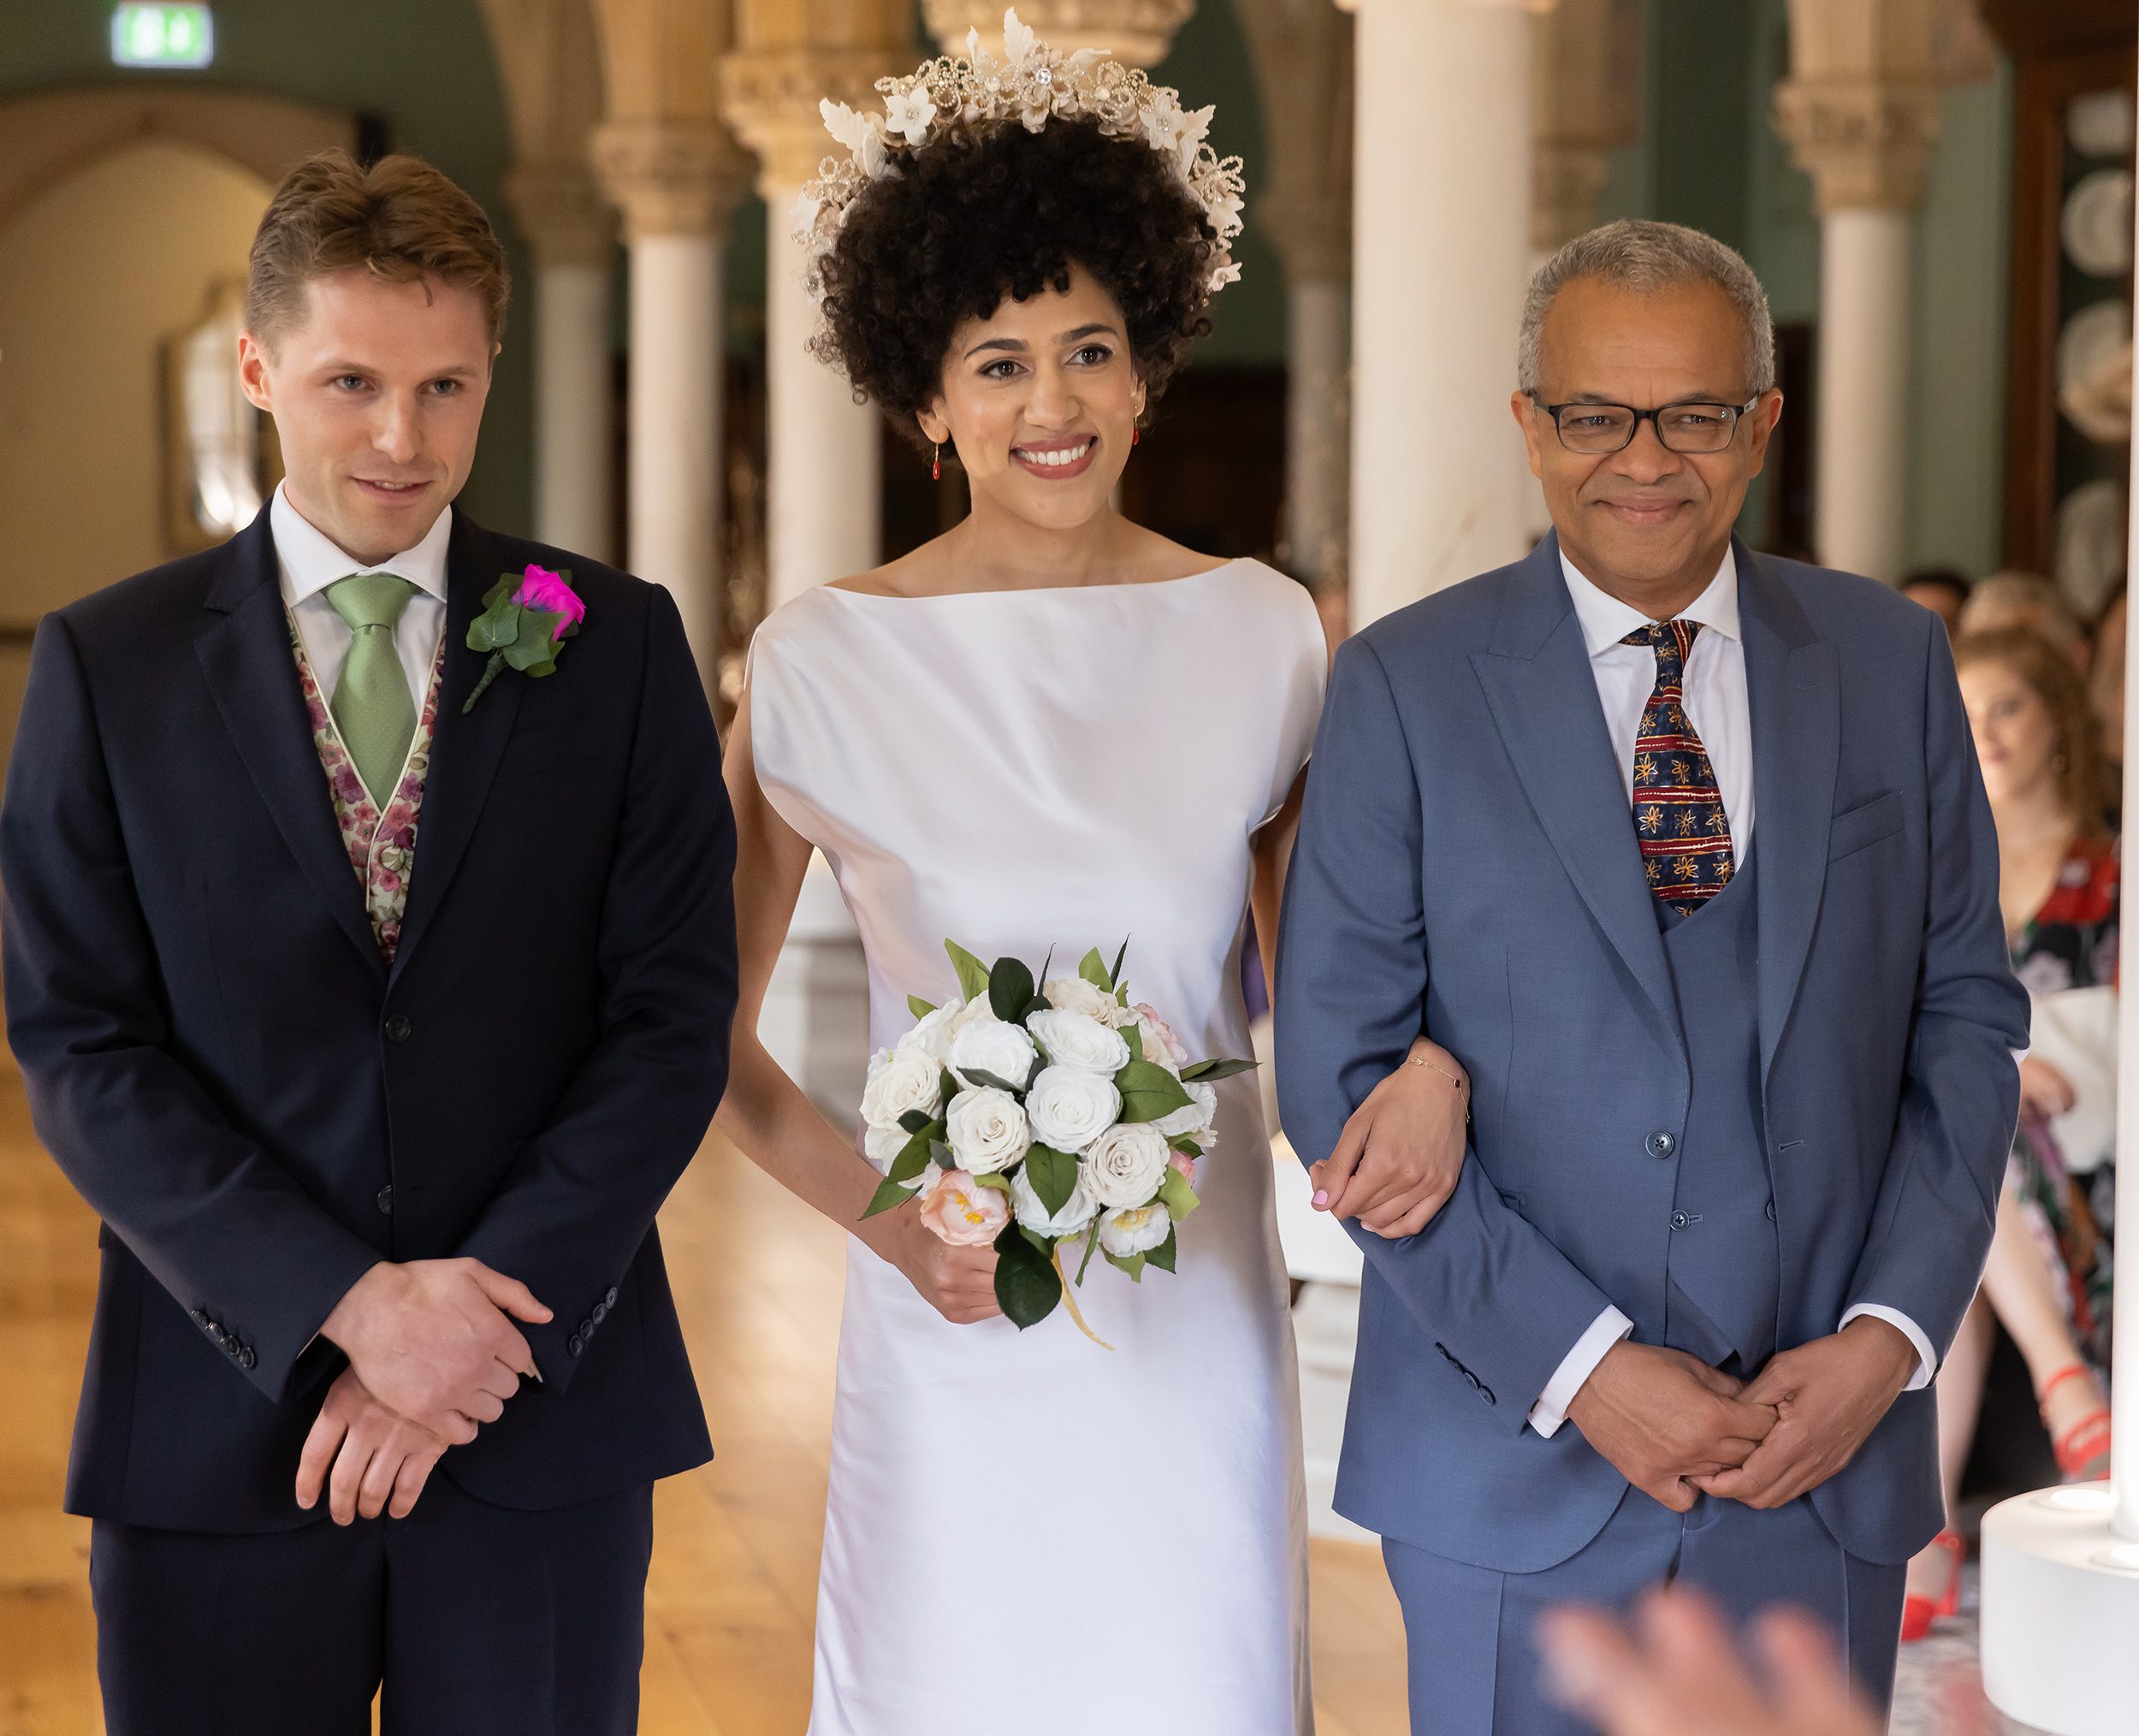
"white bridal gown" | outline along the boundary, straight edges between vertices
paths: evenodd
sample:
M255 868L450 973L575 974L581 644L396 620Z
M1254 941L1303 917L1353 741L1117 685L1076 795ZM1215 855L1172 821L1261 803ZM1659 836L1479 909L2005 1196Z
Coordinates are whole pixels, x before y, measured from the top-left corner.
M1295 1365L1255 1078L1243 1074L1218 1085L1218 1146L1200 1160L1201 1206L1179 1229L1177 1277L1151 1270L1140 1285L1096 1259L1077 1299L1106 1351L1081 1336L1064 1308L1022 1335L1004 1319L954 1326L857 1241L850 1244L818 1611L811 1736L1301 1736L1312 1727L1307 1663L1305 1513ZM820 587L775 612L755 637L750 698L756 774L773 808L829 858L868 953L873 1045L888 1046L910 1026L909 992L939 1004L958 992L943 940L1069 975L1090 947L1111 958L1126 933L1129 990L1171 1022L1194 1059L1251 1053L1239 973L1253 832L1279 809L1307 757L1324 684L1324 640L1305 590L1259 563L1240 561L1172 582L898 598Z

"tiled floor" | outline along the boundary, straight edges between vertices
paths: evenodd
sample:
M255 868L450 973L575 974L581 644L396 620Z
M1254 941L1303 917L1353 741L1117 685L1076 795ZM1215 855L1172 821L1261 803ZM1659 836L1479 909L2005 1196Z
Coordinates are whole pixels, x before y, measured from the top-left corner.
M2000 1714L1982 1695L1977 1658L1977 1577L1972 1564L1964 1579L1960 1616L1940 1625L1927 1639L1903 1647L1889 1736L2038 1736L2038 1733Z

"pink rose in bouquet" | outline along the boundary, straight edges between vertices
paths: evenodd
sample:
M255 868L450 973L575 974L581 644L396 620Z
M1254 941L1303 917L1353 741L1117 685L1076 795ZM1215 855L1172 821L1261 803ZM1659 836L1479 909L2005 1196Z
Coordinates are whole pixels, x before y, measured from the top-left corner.
M961 1170L942 1170L921 1197L921 1212L924 1223L945 1243L959 1246L984 1246L992 1244L1010 1220L1010 1203L1006 1195L996 1189L980 1186L971 1174Z

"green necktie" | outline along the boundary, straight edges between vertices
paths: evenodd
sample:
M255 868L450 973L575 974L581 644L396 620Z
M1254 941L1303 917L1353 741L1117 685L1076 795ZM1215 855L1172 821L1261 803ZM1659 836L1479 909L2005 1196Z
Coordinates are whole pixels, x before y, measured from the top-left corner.
M414 703L394 640L394 627L415 592L409 582L388 572L349 576L329 586L324 595L354 636L331 702L330 712L367 790L382 809L393 794L407 757L418 720Z

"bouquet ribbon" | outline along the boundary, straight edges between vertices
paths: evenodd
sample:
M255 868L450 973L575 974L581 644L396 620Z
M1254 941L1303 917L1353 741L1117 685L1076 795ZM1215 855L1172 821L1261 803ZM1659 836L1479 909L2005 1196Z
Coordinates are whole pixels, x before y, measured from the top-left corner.
M1075 1300L1073 1286L1063 1264L1059 1246L1053 1250L1052 1257L1056 1272L1062 1283L1062 1297L1074 1324L1087 1338L1099 1347L1111 1351L1115 1348L1099 1337L1091 1329L1081 1312Z

